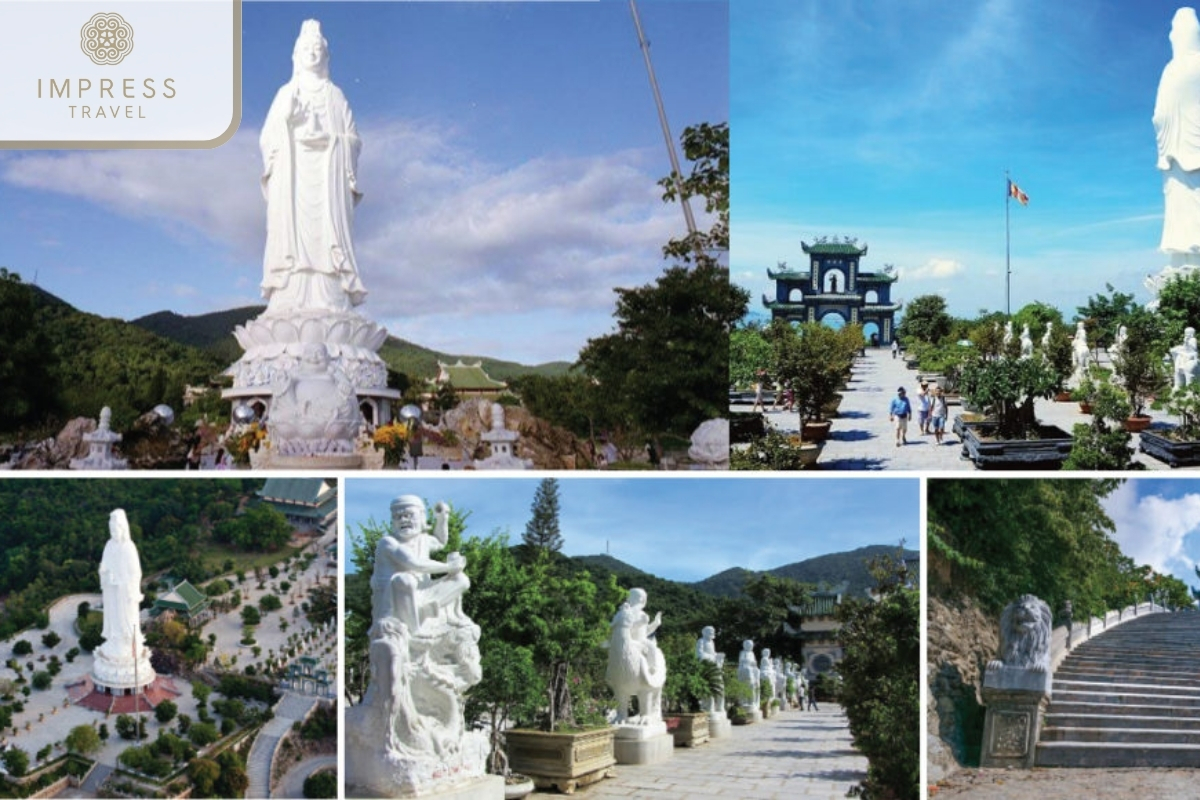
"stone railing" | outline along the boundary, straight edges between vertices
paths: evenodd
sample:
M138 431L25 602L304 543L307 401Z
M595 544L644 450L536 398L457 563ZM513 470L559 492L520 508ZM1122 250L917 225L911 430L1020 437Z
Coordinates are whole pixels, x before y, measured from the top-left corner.
M1167 612L1166 608L1157 604L1147 602L1107 612L1103 617L1093 617L1086 620L1073 622L1070 631L1064 624L1054 628L1051 634L1051 672L1056 671L1072 648L1116 626L1140 616L1149 614Z

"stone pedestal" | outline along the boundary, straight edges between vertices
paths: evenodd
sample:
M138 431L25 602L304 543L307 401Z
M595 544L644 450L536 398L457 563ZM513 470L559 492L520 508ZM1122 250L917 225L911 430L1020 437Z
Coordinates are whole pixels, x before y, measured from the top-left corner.
M617 764L642 765L658 763L671 758L674 750L674 737L666 731L665 723L660 725L638 726L616 726L613 745Z
M261 467L257 464L255 468L269 469L312 470L332 471L337 470L358 470L363 468L363 456L356 454L339 454L316 456L290 456L272 455L268 453L268 457L260 460Z
M758 708L751 709L746 709L747 715L751 722L761 722L763 719L762 711Z
M1036 747L1045 711L1051 696L1051 676L1049 672L1013 667L999 667L986 670L982 693L987 708L980 766L990 767L1030 769L1035 765Z
M709 725L710 738L714 739L727 737L731 736L732 724L726 715L723 713L719 715L710 714L708 721Z

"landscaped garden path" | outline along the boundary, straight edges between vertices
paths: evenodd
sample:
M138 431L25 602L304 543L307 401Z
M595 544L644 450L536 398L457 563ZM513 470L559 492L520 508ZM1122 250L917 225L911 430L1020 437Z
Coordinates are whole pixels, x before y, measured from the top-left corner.
M816 467L820 470L975 470L974 464L959 457L962 449L959 438L951 430L954 418L963 412L959 404L950 405L944 444L937 446L932 435L924 436L919 433L915 419L909 423L908 444L896 448L893 424L888 419L888 407L898 387L904 386L915 408L915 397L919 388L917 372L906 368L902 358L893 359L889 350L882 348L867 348L864 356L855 360L848 388L842 391L843 399ZM1078 404L1038 400L1035 405L1036 414L1041 423L1058 426L1069 433L1075 424L1091 422L1091 417L1080 412ZM794 412L772 411L768 394L766 419L769 425L784 432L796 433L800 417ZM1133 459L1151 470L1168 469L1167 465L1138 451ZM1172 421L1164 412L1149 410L1156 426ZM734 411L749 412L751 407L747 402L731 406ZM1137 450L1140 435L1134 433L1131 444Z
M745 726L734 726L730 737L714 740L694 748L675 748L671 760L648 766L617 766L617 776L579 790L578 797L591 798L673 798L719 797L746 800L842 800L851 786L865 779L867 760L851 747L847 721L839 705L823 703L819 712L784 711L772 719ZM536 791L534 797L562 797Z

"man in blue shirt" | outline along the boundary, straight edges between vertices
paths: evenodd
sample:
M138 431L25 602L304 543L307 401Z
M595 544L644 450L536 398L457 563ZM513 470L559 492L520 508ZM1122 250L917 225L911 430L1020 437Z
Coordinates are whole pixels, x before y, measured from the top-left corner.
M906 436L907 424L912 415L912 409L904 388L900 386L897 391L897 396L891 400L889 411L889 420L894 422L896 430L896 447L906 443Z

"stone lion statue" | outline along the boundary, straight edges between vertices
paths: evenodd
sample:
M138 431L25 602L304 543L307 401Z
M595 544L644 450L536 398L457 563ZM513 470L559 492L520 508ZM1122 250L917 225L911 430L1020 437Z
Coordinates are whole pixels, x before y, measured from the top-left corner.
M1001 616L1001 659L991 661L987 666L988 671L997 670L1003 667L1028 669L1037 672L1050 672L1050 636L1052 625L1052 614L1046 602L1031 594L1026 594L1006 607Z

